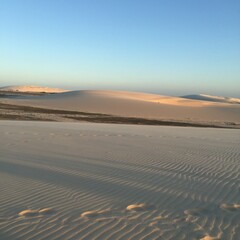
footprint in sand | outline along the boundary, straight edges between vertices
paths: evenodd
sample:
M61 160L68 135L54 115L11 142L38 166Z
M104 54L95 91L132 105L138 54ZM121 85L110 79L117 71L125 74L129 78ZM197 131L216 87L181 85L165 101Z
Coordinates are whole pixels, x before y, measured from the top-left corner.
M87 211L82 213L81 216L82 217L90 218L99 216L108 215L110 215L108 214L112 212L109 210L103 210L101 211ZM147 208L146 204L135 204L127 206L126 210L129 211L143 211L147 210Z
M39 214L38 210L33 210L27 209L29 210L20 211L22 212L18 213L19 216L24 217L31 217L35 216Z
M51 208L45 208L41 209L37 212L42 215L46 215L53 214L55 211Z
M96 217L100 214L98 211L87 211L83 213L82 212L81 217L84 217L89 218Z
M144 211L146 206L145 204L133 204L128 206L127 206L126 210L131 211Z
M17 214L21 217L32 217L42 215L47 215L55 213L53 212L55 211L51 208L45 208L41 209L35 210L30 209L24 210Z
M145 203L140 203L142 204L133 204L126 207L126 210L129 211L136 211L134 212L140 211L144 211L153 209L153 206L146 205Z
M130 220L132 220L133 219L129 219L128 216L124 216L126 215L126 212L136 212L145 211L153 209L153 207L145 204L143 203L139 204L134 204L127 206L125 210L112 210L110 209L98 211L96 210L83 212L80 216L83 218L92 219L100 221L114 219L122 218L126 218Z
M230 211L235 211L240 210L240 204L221 204L220 207L222 209Z
M211 212L205 208L194 208L192 209L188 209L184 211L184 214L187 215L194 216L198 216L208 214Z
M220 234L216 237L214 237L207 235L199 240L221 240L221 234Z
M94 218L98 217L105 218L112 218L113 216L113 214L111 210L109 209L107 210L102 210L96 211L98 210L92 211L87 211L82 213L81 216L81 217L90 218Z

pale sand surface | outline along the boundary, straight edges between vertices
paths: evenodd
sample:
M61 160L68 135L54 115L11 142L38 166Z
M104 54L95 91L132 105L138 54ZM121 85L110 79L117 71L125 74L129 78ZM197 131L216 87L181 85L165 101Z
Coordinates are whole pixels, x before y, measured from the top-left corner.
M15 85L17 86L12 86L0 87L0 91L18 92L33 92L37 93L38 92L53 93L57 93L66 92L67 90L57 88L53 88L38 86L19 86Z
M216 102L222 102L227 103L240 104L240 98L225 97L219 96L215 96L204 94L197 94L193 95L190 95L182 96L182 98L193 99L198 100L202 100Z
M22 100L21 98L13 99L3 99L0 101L4 103L55 109L88 112L94 113L109 114L117 116L132 117L178 121L200 123L221 124L230 123L240 124L240 104L235 104L219 103L195 100L151 94L115 91L97 91L73 91L51 95L39 96L25 96Z
M240 239L240 145L240 137L239 130L144 126L117 125L84 123L63 123L8 121L0 121L0 172L0 236L0 240L37 239L137 239L171 239L212 240L216 239L235 240Z

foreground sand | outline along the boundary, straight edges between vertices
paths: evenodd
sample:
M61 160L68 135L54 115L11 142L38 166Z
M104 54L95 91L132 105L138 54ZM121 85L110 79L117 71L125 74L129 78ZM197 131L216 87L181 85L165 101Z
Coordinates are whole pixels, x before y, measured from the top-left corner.
M0 204L0 240L25 239L175 239L217 239L236 240L240 239L240 227L239 223L240 213L240 150L239 146L240 138L239 130L143 126L116 125L83 123L65 123L1 121L0 156L1 185Z

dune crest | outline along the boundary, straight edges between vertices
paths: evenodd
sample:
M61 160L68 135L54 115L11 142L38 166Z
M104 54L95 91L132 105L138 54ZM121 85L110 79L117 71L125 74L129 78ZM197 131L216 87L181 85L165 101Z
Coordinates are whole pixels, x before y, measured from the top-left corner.
M15 85L17 86L12 86L0 87L0 91L18 92L27 92L38 93L42 92L47 93L59 93L66 92L67 90L56 88L52 88L39 86L27 85L29 86L18 85L20 86Z
M234 104L240 104L240 98L225 97L219 96L215 96L204 94L196 94L194 95L190 95L182 96L182 98L197 100L204 101L214 102L218 102Z
M131 92L115 91L86 90L82 91L72 91L50 95L38 96L30 96L15 99L7 98L3 100L5 103L28 106L71 111L75 111L106 114L117 116L142 118L151 119L165 120L200 123L240 124L240 104L214 103L216 102L199 101L188 99L164 96L153 94Z

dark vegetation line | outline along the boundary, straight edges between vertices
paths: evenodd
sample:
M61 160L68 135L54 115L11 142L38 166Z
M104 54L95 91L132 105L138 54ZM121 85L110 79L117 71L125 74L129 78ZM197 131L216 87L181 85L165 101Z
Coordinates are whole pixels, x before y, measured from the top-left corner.
M209 124L203 124L182 122L161 120L147 119L143 118L127 117L123 117L110 115L106 114L94 113L83 112L62 110L50 109L40 108L36 107L13 105L4 103L0 103L0 110L6 110L6 113L0 113L0 119L9 120L21 120L52 121L56 121L52 115L59 116L66 119L71 119L79 121L98 123L103 123L126 124L140 125L171 126L194 127L224 128L233 128L230 126L220 126ZM34 113L47 114L42 118L35 116ZM24 113L28 114L32 114L34 115L24 115ZM20 114L16 114L17 111ZM13 111L13 113L10 112Z
M66 114L76 114L90 116L111 116L111 115L96 113L91 113L75 111L61 110L54 109L50 109L34 107L17 105L13 105L4 103L0 103L0 109L11 110L15 110L32 113L38 113L55 114L61 114L59 115Z

